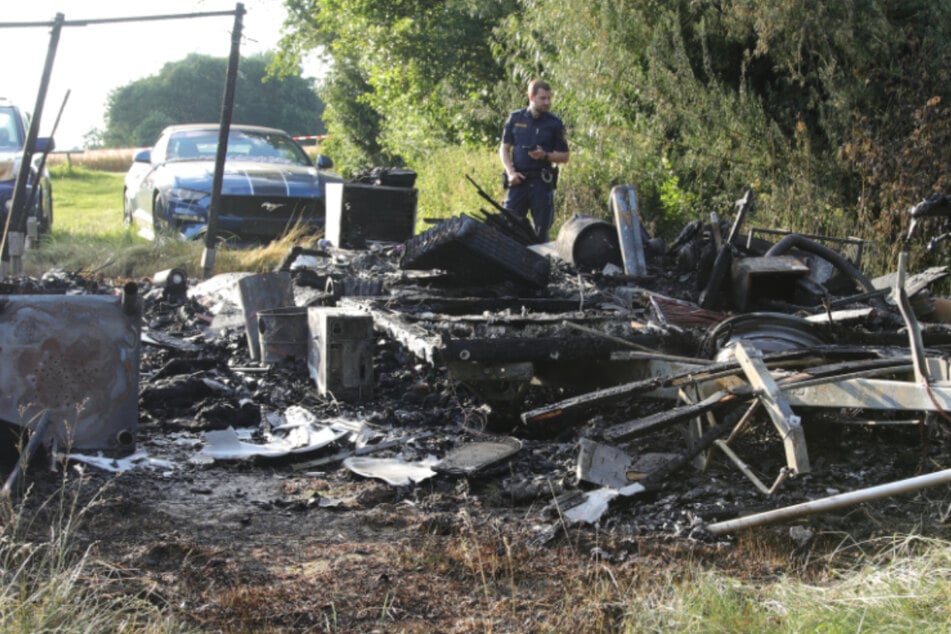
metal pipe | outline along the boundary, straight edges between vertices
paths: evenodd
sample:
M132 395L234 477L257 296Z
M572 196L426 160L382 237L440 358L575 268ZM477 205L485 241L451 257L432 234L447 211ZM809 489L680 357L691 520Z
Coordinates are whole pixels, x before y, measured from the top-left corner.
M21 454L14 467L0 491L0 496L9 497L16 486L22 473L26 468L41 444L45 436L50 424L50 420L49 410L44 411L40 420L35 429L34 429L25 449Z
M20 274L22 251L14 258L8 247L9 234L14 233L25 234L24 194L32 163L32 157L38 135L41 118L64 19L64 14L58 12L52 24L49 46L31 121L24 144L20 167L14 187L10 211L8 212L2 238L0 242L0 258L10 261L11 273Z
M768 496L772 494L771 488L765 486L762 482L742 459L731 449L727 443L719 439L713 442L756 487L759 491Z
M50 140L43 152L37 167L37 172L35 181L30 191L29 197L25 208L28 212L33 207L46 164L49 153L53 150L55 135L62 115L71 93L71 90L67 90L65 94L50 133Z
M129 281L124 285L121 298L121 306L124 314L131 317L139 314L140 310L138 299L138 287L137 283Z
M741 199L734 202L738 209L736 217L727 238L727 244L732 244L736 238L742 225L753 206L754 198L754 193L752 189L747 189Z
M893 295L907 329L908 333L910 350L914 368L916 383L923 385L928 385L930 381L924 351L924 347L920 329L905 288L905 280L908 254L906 250L899 253L898 270Z
M810 501L795 505L727 521L715 523L706 527L708 531L716 535L732 532L746 528L801 517L807 515L835 510L840 508L895 495L916 491L922 489L951 483L951 468L934 473L915 477Z
M222 103L218 143L212 189L212 196L209 209L204 248L201 264L203 279L210 278L214 271L217 236L218 215L220 211L223 180L233 109L239 59L243 16L245 12L243 3L238 3L235 8L231 47Z
M633 186L615 186L610 193L610 200L616 223L625 274L642 277L647 275L647 268L644 250L643 229L638 213L638 208L636 196Z

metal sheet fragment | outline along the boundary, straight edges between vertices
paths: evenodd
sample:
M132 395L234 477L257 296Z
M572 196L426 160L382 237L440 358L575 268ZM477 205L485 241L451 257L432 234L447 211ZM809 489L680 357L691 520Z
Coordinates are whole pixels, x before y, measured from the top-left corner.
M246 334L250 358L256 361L261 359L260 337L258 323L258 313L263 310L294 306L294 296L291 276L290 272L273 272L269 273L252 275L241 278L238 282L241 304L244 314Z
M25 425L46 409L53 422L51 436L60 450L109 451L131 448L138 419L139 316L125 314L119 297L100 295L8 295L0 300L0 418L17 425Z
M496 464L512 456L522 448L522 442L516 438L505 437L491 440L466 443L455 448L445 455L433 468L437 472L455 475L471 475L488 467Z
M406 486L412 483L418 483L437 475L432 467L437 461L433 458L418 462L409 462L399 459L389 458L350 457L343 460L343 466L355 473L364 477L380 479L393 486Z
M579 443L579 451L576 472L580 481L613 488L621 488L629 483L626 473L632 462L632 457L625 452L615 447L595 442L586 438L582 438Z
M242 441L235 430L230 427L224 430L208 431L205 436L207 443L200 453L205 456L220 460L240 460L256 457L274 458L307 453L318 450L347 435L350 431L324 427L317 428L303 425L295 425L288 428L287 433L264 444L251 443Z
M608 509L611 501L619 497L631 497L647 491L646 487L638 483L633 483L619 489L609 487L605 487L585 493L583 502L565 511L563 516L571 524L583 522L590 524L596 524Z

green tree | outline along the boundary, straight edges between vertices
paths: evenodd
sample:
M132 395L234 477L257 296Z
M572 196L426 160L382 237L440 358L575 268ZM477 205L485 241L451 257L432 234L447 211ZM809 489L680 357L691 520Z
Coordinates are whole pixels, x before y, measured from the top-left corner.
M108 100L105 129L101 137L108 147L151 145L165 126L173 124L219 121L221 101L227 66L227 59L191 54L182 60L166 64L157 75L134 81L111 92ZM302 79L298 73L277 79L269 77L268 68L274 56L269 54L240 59L232 121L236 123L262 125L280 128L292 134L320 134L326 131L322 120L323 104L317 95L311 80Z
M904 190L905 204L889 184L909 182L908 153L922 147L921 134L928 134L927 151L914 162L931 166L914 178L919 197L939 187L942 166L948 165L947 129L939 114L951 95L951 6L947 2L890 0L597 0L583 4L535 0L522 3L525 10L511 15L497 34L498 53L512 77L546 76L556 87L557 104L569 127L575 155L565 181L578 205L592 206L617 179L637 184L648 212L655 220L679 222L683 214L729 209L729 202L751 183L759 188L759 222L815 232L844 233L863 225L867 237L879 237L888 209L906 207L911 192Z
M676 231L686 219L706 217L710 211L732 214L732 202L750 185L758 191L757 210L751 224L837 235L850 234L894 243L904 224L903 210L929 194L951 188L951 3L943 0L592 0L585 3L553 0L284 0L290 16L276 67L294 67L301 55L317 49L327 56L333 71L320 89L328 105L328 124L348 163L399 159L440 170L455 146L468 148L452 165L464 163L474 150L493 157L505 112L524 104L524 85L535 76L548 80L555 89L555 110L567 124L573 159L562 173L557 201L561 220L571 213L605 213L610 187L627 182L637 187L644 216L662 230Z
M501 118L494 99L497 86L504 78L501 65L492 54L490 34L500 20L517 8L517 0L393 0L389 2L369 2L365 0L284 0L289 16L276 68L295 67L303 54L317 47L323 50L334 64L319 93L328 105L328 120L332 146L345 151L357 165L415 159L445 145L490 142L497 138Z

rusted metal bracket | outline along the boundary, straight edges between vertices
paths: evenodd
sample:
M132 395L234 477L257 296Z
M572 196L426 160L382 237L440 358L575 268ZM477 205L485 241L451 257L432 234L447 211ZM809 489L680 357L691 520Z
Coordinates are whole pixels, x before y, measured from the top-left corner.
M742 367L751 386L756 390L757 396L764 406L783 441L788 466L797 474L808 473L810 469L808 454L800 417L795 414L774 380L763 360L762 353L739 342L735 349L736 357Z
M725 441L717 439L714 443L737 467L754 485L759 491L768 496L773 494L784 481L792 474L792 470L787 466L782 468L774 483L769 488L757 477L749 467L729 446Z

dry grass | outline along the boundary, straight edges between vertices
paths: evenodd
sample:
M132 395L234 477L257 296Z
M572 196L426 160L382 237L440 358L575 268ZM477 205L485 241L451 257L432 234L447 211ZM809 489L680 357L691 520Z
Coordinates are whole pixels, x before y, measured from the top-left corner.
M77 538L80 525L96 511L98 496L87 499L79 485L83 480L81 476L75 479L64 478L61 489L40 505L25 512L14 506L8 498L0 499L1 526L0 531L0 632L55 632L59 633L132 632L154 633L186 630L163 608L138 597L106 590L113 574L113 568L96 559L95 544L80 548Z
M45 241L40 249L28 253L23 269L29 275L41 275L51 269L80 272L84 275L108 278L136 278L149 277L155 272L171 268L182 268L191 277L200 276L204 243L195 241L186 242L171 238L161 238L151 241L145 241L128 232L115 235L93 236L83 235L65 236L55 235ZM215 274L234 271L266 272L273 269L293 246L309 246L316 238L294 229L281 238L263 246L252 248L231 248L226 244L216 249Z
M88 170L125 173L132 163L134 155L143 148L110 148L104 149L64 152L55 152L49 155L47 163L51 166L80 167ZM320 152L320 145L303 147L305 151L313 160Z
M107 149L87 150L80 152L60 152L49 154L48 163L51 167L63 165L70 167L80 167L89 170L112 172L126 172L131 165L134 154L141 148L124 148L120 149Z

